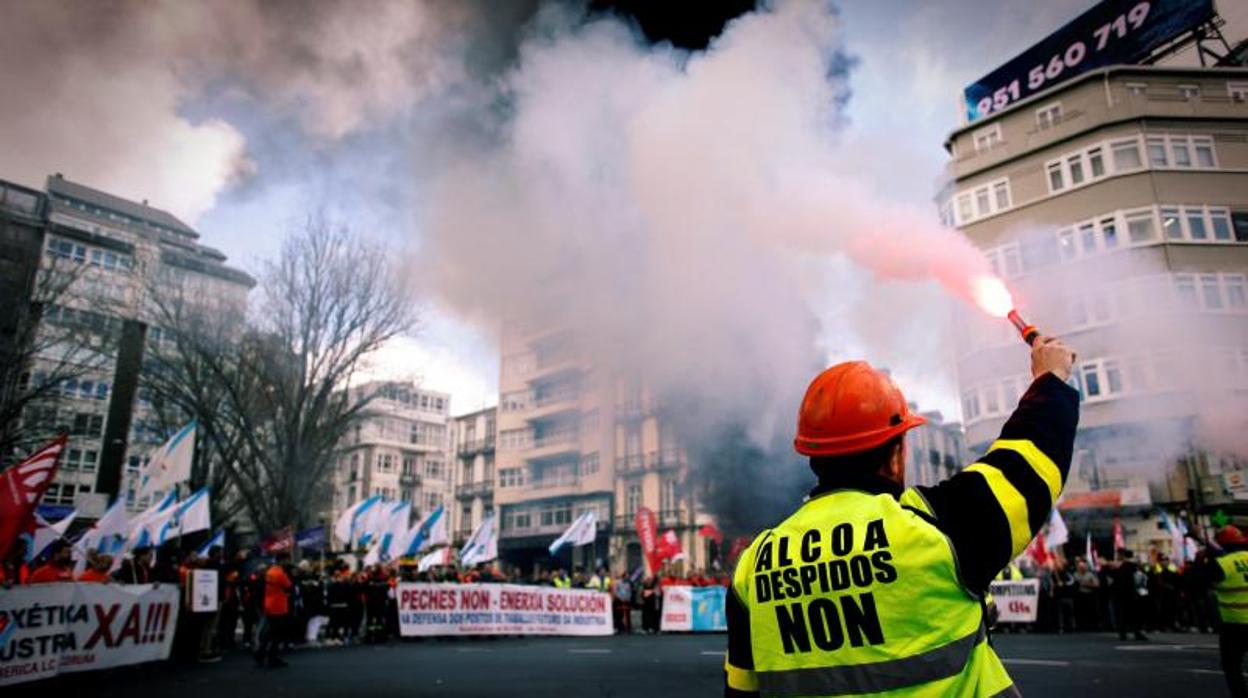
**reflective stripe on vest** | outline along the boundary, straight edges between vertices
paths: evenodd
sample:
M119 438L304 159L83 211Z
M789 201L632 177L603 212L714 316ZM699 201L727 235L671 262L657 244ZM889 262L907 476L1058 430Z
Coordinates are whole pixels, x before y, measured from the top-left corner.
M1218 557L1216 561L1223 573L1223 578L1216 583L1213 588L1218 604L1220 618L1224 623L1248 624L1248 551L1237 551Z
M761 692L766 695L787 696L837 696L850 694L873 693L908 687L953 676L961 672L967 663L973 650L986 636L985 626L981 624L976 632L946 645L912 656L868 664L757 672Z
M732 586L748 613L753 669L763 696L846 696L891 691L890 697L909 695L954 695L987 698L1009 690L1012 681L984 637L983 611L978 597L961 587L953 545L925 514L931 510L917 493L903 493L900 501L890 495L840 489L811 499L780 525L761 534L740 557Z

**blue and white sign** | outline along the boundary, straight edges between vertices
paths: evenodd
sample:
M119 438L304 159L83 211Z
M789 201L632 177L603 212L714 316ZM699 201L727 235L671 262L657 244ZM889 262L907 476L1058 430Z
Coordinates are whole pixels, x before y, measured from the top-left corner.
M968 121L974 121L1004 109L1015 103L1083 73L1109 65L1138 63L1167 42L1209 20L1214 14L1213 0L1104 0L1037 44L966 88L964 94Z
M721 586L705 587L669 586L664 589L663 603L660 630L670 632L714 632L727 630L725 608L726 595L727 589Z

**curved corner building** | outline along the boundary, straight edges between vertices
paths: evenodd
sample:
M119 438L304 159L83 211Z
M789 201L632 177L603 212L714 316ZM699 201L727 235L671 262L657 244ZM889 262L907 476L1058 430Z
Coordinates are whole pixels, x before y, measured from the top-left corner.
M952 132L945 146L952 157L939 201L943 221L967 234L1011 287L1022 314L1046 333L1064 336L1079 352L1074 382L1083 395L1082 417L1064 513L1086 522L1104 542L1113 518L1122 520L1129 547L1167 549L1171 537L1147 516L1158 504L1234 513L1248 495L1241 450L1248 432L1248 289L1248 69L1115 66L1086 73ZM1028 383L1024 350L1010 324L967 311L956 318L959 382L969 451L983 453Z

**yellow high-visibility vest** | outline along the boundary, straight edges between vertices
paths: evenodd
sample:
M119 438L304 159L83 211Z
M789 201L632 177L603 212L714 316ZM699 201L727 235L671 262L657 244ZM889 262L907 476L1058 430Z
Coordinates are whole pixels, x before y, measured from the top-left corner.
M1223 623L1248 624L1248 551L1237 551L1218 557L1216 561L1223 572L1223 578L1214 585L1214 591L1218 604L1219 614Z
M901 498L855 490L837 490L812 498L778 527L764 532L751 544L738 563L732 590L747 609L754 670L748 671L728 666L729 685L771 696L946 696L986 697L1017 694L1011 679L987 641L980 597L962 586L951 542L929 520L902 506L928 511L919 493L909 489Z

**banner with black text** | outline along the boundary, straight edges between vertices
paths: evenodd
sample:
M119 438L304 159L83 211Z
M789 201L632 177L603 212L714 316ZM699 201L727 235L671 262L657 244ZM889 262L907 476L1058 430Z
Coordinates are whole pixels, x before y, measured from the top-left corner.
M85 671L165 659L169 656L179 609L179 595L176 586L128 585L85 583L57 583L0 589L0 686L46 678L62 673Z
M610 596L606 593L577 589L562 589L504 584L445 584L401 583L398 587L397 605L401 636L500 635L552 635L585 636L611 635L613 631Z

